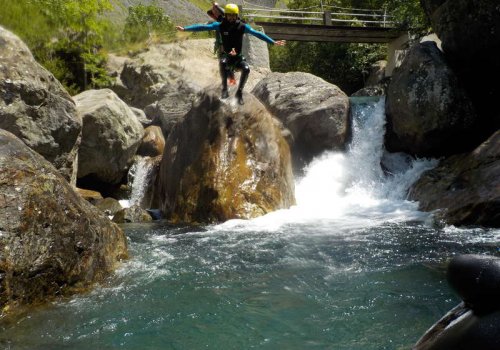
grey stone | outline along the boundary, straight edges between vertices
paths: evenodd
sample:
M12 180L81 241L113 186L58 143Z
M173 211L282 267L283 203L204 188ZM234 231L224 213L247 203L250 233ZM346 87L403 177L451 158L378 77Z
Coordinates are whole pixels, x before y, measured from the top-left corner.
M24 143L44 157L55 166L68 181L74 185L76 181L77 154L81 135L82 121L76 110L75 105L70 96L52 74L36 62L28 47L16 36L0 26L0 128L7 130L19 137Z
M449 68L444 59L443 55L434 42L423 42L415 45L411 48L401 66L395 70L387 91L386 110L387 118L386 147L391 152L405 152L413 155L437 157L466 151L470 144L470 139L467 134L477 118L474 107L453 71Z
M80 178L91 175L103 182L114 184L118 184L126 173L140 144L144 130L131 109L112 91L108 89L86 91L74 97L78 109L83 118L83 132L82 141L79 152L78 177Z
M349 132L349 99L339 88L311 74L298 72L291 73L272 73L258 83L252 92L269 110L273 115L280 119L293 136L292 154L294 158L310 161L314 157L327 150L343 150L348 140Z

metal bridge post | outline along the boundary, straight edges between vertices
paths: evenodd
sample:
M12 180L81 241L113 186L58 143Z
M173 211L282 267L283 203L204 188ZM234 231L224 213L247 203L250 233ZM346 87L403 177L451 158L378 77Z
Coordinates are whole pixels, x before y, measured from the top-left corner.
M332 25L332 18L331 11L324 11L323 15L323 19L324 25Z

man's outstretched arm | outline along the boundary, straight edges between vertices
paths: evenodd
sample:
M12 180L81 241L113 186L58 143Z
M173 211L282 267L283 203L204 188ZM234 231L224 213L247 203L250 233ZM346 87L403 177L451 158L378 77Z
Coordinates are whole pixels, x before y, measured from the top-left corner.
M180 31L190 31L194 32L205 31L209 31L218 30L220 23L218 22L212 22L214 23L206 24L196 24L185 27L180 26L176 26L176 29Z
M286 40L280 40L276 41L271 38L262 32L254 30L254 29L247 24L245 24L245 33L251 34L252 35L270 44L279 45L277 46L282 46L286 44Z

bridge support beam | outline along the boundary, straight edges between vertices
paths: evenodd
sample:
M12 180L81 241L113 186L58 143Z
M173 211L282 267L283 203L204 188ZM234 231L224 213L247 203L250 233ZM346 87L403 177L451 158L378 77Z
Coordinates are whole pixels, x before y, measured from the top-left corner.
M332 18L331 11L324 11L323 15L323 19L324 25L332 25Z
M405 56L406 52L406 47L409 40L409 35L406 33L393 40L389 42L388 47L388 55L387 64L385 72L385 76L388 77L392 76L393 71L395 68L400 66Z

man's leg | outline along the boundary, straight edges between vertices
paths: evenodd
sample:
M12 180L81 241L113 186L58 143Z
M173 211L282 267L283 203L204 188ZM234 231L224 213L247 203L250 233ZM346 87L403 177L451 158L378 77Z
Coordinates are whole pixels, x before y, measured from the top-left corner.
M225 99L226 98L228 97L228 92L227 81L229 68L228 64L228 60L227 57L222 56L220 60L219 61L219 68L222 81L222 89L221 98Z
M241 70L241 75L239 84L238 89L236 93L236 97L238 100L239 104L243 105L244 103L242 91L248 79L248 77L250 72L250 68L248 64L245 60L241 60L237 65L237 68Z

